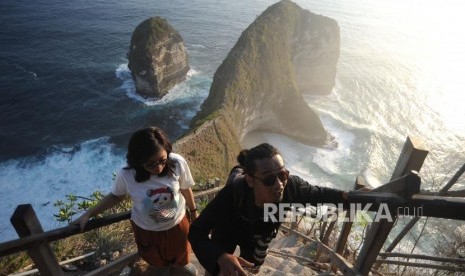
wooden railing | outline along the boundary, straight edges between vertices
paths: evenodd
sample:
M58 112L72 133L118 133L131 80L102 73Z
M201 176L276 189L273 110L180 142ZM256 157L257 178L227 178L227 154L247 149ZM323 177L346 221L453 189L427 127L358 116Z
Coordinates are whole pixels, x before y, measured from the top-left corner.
M428 153L423 147L419 140L407 138L390 182L369 192L358 192L357 190L365 186L365 182L361 176L356 178L354 192L349 192L349 201L353 202L370 203L372 206L370 210L377 211L380 203L389 203L389 210L395 221L382 220L378 222L373 222L354 265L342 257L353 222L344 222L334 249L328 247L329 237L333 231L334 224L330 223L321 234L315 261L323 254L331 261L326 270L335 272L339 270L345 275L367 275L375 267L382 263L440 269L455 271L465 271L463 267L438 265L386 260L392 257L402 257L452 263L463 265L465 261L461 259L394 253L390 252L397 243L390 246L388 251L379 253L398 216L405 215L398 212L397 207L401 206L409 208L422 208L422 213L417 215L423 216L465 220L465 200L461 198L455 198L443 196L454 183L449 182L441 191L439 195L420 193L421 180L417 173L421 168ZM58 240L81 233L77 225L72 225L45 232L44 233L31 205L19 205L10 220L21 238L0 244L0 257L26 250L36 265L41 275L64 275L55 256L50 247L50 242ZM101 218L90 220L83 232L85 232L130 218L130 213L126 212ZM88 275L101 275L118 269L139 256L135 253L131 253L106 266L89 273ZM196 198L213 197L222 187L212 189L194 194ZM453 178L456 182L465 169L465 165ZM409 229L400 232L404 235ZM394 240L399 242L402 236ZM296 232L292 229L287 228L291 232ZM305 235L298 234L308 239Z
M63 239L78 234L86 232L121 221L126 220L130 218L130 211L93 219L88 222L84 230L81 232L78 225L71 225L44 232L35 212L30 204L25 204L17 207L11 219L11 221L20 238L6 242L0 244L0 257L20 252L26 250L28 254L32 259L41 275L64 275L56 257L50 247L51 242ZM102 275L123 268L124 265L138 258L137 252L122 257L106 266L105 266L86 275ZM195 193L195 199L210 198L216 194L222 187L217 187L206 191Z
M333 251L327 246L327 238L321 241L322 245L319 249L330 255L331 263L331 270L335 272L338 268L345 275L366 275L382 263L454 271L465 271L464 267L397 261L384 259L395 257L404 257L412 259L420 259L461 265L465 264L463 259L410 254L390 253L421 216L430 217L465 220L465 199L453 197L446 197L449 190L465 171L465 164L440 191L435 193L420 191L421 179L417 176L428 153L424 148L420 140L407 138L396 166L390 182L373 190L369 193L365 192L351 192L348 199L352 202L372 203L371 211L377 211L380 203L389 203L389 210L395 220L391 221L384 219L378 222L371 223L365 240L355 262L354 270L349 266L344 264L342 255L352 226L352 222L344 222L333 253L328 251ZM380 252L398 216L406 215L398 212L400 206L414 210L421 210L421 213L414 214L412 220L394 240L385 252ZM365 181L360 177L356 177L355 190L364 187ZM460 192L450 192L449 195L461 196ZM320 236L329 236L328 232Z

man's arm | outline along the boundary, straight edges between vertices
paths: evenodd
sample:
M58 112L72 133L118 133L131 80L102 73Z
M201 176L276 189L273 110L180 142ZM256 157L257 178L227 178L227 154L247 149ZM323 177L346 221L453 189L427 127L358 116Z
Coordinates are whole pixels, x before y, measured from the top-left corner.
M308 183L308 182L297 176L293 175L289 180L291 181L288 186L289 198L292 203L299 203L304 204L308 203L312 204L323 203L331 203L335 204L342 203L348 203L348 193L341 190L326 187L314 186Z
M219 273L218 260L226 251L213 243L209 236L210 232L214 227L218 223L225 217L229 216L233 210L233 189L232 185L226 185L210 203L205 208L194 222L191 224L188 237L195 255L203 267L211 274L216 275Z

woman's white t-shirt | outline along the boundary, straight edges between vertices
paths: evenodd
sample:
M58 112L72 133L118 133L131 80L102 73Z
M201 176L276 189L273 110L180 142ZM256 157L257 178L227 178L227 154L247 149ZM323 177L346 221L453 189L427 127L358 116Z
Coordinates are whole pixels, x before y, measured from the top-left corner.
M144 229L152 231L162 231L170 229L179 223L185 215L185 200L179 189L187 189L194 186L194 181L187 163L183 157L175 153L170 153L169 158L175 166L173 170L174 174L161 177L153 175L146 181L139 183L135 181L135 169L122 169L118 172L113 186L112 193L117 196L129 194L133 202L131 217L135 224Z

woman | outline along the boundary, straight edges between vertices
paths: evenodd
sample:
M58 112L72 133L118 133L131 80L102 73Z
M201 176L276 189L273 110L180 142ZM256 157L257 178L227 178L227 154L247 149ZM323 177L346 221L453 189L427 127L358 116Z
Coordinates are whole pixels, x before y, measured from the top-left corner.
M128 166L121 169L117 174L111 193L103 198L96 206L90 209L72 223L79 224L82 230L90 218L116 205L129 195L133 202L131 221L139 254L145 261L155 267L158 275L168 275L171 269L189 274L196 275L195 266L189 264L190 256L190 245L187 239L189 221L185 214L186 204L190 211L191 219L196 219L198 214L191 188L194 184L187 162L182 156L172 152L172 147L164 131L156 127L149 127L135 132L130 139L126 157Z

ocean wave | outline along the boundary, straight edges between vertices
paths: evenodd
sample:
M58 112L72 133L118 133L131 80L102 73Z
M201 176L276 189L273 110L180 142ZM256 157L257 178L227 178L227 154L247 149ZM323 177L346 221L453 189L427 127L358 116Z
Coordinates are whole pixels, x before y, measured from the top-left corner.
M189 81L189 77L190 79L191 77L199 75L201 72L196 70L192 68L189 68L191 69L187 72L187 76L186 76Z
M346 184L336 180L339 174L344 174L343 168L338 164L346 162L350 157L350 149L353 138L350 133L343 133L335 135L339 145L337 149L325 149L304 144L294 140L286 136L274 133L260 132L253 132L246 135L242 141L245 147L250 148L261 143L266 142L276 147L281 153L285 161L286 166L292 174L296 174L310 183L321 186L337 188L350 188ZM344 138L339 138L345 136Z
M123 63L118 66L116 70L116 74L117 78L121 79L122 80L126 80L130 78L132 78L130 68L129 70L128 65L127 63Z
M353 129L366 130L372 132L376 132L378 128L372 123L365 123L361 120L355 117L355 114L350 114L351 110L346 108L337 109L333 107L340 105L339 101L337 98L336 93L324 96L320 96L304 95L304 98L309 106L320 115L329 117L340 122L346 126ZM323 97L329 99L330 103L322 104L318 101Z
M204 49L207 47L201 44L188 44L188 48L190 47L195 48Z
M174 86L165 96L160 99L156 98L146 98L137 93L136 90L135 85L132 78L130 69L128 67L127 63L123 64L120 64L116 70L116 75L123 83L120 88L125 91L128 97L142 103L147 106L165 105L176 102L184 102L189 101L193 98L204 98L208 93L209 85L211 80L201 77L201 72L191 68L186 75L186 80Z
M48 153L42 157L31 156L7 161L0 164L0 182L5 184L0 191L1 202L0 207L4 211L0 213L0 221L8 221L18 204L31 204L35 211L45 230L60 227L53 215L58 210L52 205L56 200L65 200L65 195L70 194L88 196L95 190L100 190L106 193L111 189L113 173L125 164L124 154L112 144L108 143L109 137L102 138L86 141L73 146L62 146L56 145L50 148ZM0 230L0 240L14 239L16 235L11 226Z
M328 117L323 117L322 120L323 124L328 131L334 138L337 144L337 147L333 149L319 148L316 151L313 157L313 162L317 165L323 170L329 174L337 174L341 172L340 164L347 162L350 157L352 151L353 145L355 139L355 135L351 132L347 130L337 127L333 119Z
M38 80L38 78L37 73L36 73L32 71L30 71L26 69L22 66L16 63L13 63L13 64L15 67L16 68L25 73L26 73L31 76L34 80Z

